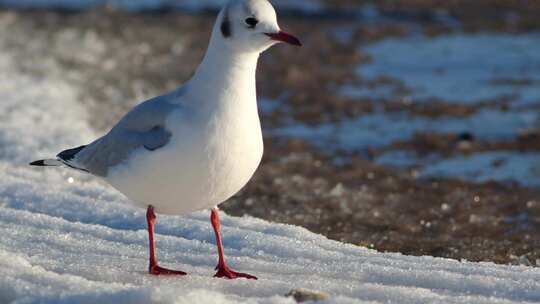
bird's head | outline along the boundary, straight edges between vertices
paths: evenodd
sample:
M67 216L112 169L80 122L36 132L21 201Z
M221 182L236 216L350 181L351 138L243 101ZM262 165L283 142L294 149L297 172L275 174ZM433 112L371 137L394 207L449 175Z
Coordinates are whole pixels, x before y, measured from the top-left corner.
M282 42L294 45L301 46L300 41L295 37L281 30L278 24L275 10L267 0L230 0L220 12L216 26L216 30L225 42L227 46L231 47L240 51L256 52L260 53L277 43Z

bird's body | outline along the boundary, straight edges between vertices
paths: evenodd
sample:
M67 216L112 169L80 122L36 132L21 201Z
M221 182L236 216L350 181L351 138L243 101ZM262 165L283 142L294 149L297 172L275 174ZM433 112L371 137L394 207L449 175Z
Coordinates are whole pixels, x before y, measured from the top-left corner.
M159 112L158 117L154 124L166 130L170 135L166 144L156 149L149 149L143 145L132 149L123 160L109 167L102 178L128 197L130 201L139 206L153 205L158 213L175 214L184 214L213 207L225 201L236 193L249 181L259 164L263 153L263 145L261 128L257 108L255 86L255 73L257 57L242 61L243 65L232 65L222 69L223 75L198 76L204 80L194 79L175 91L145 102L128 113L124 119L139 115L137 111L144 113ZM110 133L84 149L75 156L73 164L87 170L88 160L92 160L94 154L107 147L107 142L111 141L115 146L125 125L121 121ZM215 81L210 77L231 79L231 83ZM203 73L207 63L203 62L198 72ZM146 127L150 130L155 127L151 124Z
M148 207L147 215L151 244L150 272L156 274L180 274L159 267L153 253L153 227L155 220L154 208L158 213L175 214L184 214L217 206L238 192L250 179L260 163L263 153L262 133L257 108L255 77L258 58L260 53L279 41L300 45L297 39L279 30L274 9L266 0L231 0L219 14L206 55L192 78L177 90L141 103L126 114L106 135L87 145L61 152L55 160L42 160L31 164L45 166L63 164L99 176L128 197L133 204L140 207ZM226 267L221 249L218 275L230 277L235 275ZM217 209L213 209L212 220L219 248L221 247Z

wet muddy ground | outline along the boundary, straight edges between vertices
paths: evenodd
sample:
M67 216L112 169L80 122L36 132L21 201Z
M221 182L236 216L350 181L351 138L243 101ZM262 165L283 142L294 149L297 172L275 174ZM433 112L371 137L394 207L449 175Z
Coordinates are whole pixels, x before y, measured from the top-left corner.
M298 225L331 238L380 250L479 261L540 265L540 195L536 163L540 163L540 135L537 118L540 102L540 81L535 69L517 77L514 70L522 71L519 61L508 63L516 69L489 80L495 89L504 91L510 85L519 96L503 94L466 101L418 93L418 88L389 69L380 69L380 42L397 41L396 57L404 55L400 39L422 35L427 50L434 39L454 34L517 32L529 34L540 27L529 14L536 9L504 8L482 14L480 20L453 6L435 9L422 1L414 1L406 10L400 0L392 5L383 5L366 19L319 16L285 17L281 26L300 36L305 46L301 49L279 46L264 54L259 65L258 86L266 152L262 166L246 188L222 207L228 214L253 216L273 221ZM211 15L190 15L179 13L136 14L107 10L96 10L76 13L35 11L31 12L4 11L0 13L0 24L11 28L10 47L18 55L21 71L43 75L59 73L82 92L80 100L88 109L90 122L98 132L104 132L135 103L174 88L189 78L203 55L213 20ZM493 25L491 16L513 16ZM62 71L47 69L50 62L61 65ZM453 70L444 65L438 73L449 75ZM429 75L435 69L426 63ZM383 73L365 74L366 69Z

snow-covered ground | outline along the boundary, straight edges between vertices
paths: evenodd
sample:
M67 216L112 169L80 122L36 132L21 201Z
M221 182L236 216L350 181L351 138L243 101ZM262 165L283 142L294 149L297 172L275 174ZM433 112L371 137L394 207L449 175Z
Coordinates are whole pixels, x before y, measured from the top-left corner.
M414 152L397 150L388 152L383 154L376 159L376 163L389 166L406 168L409 167L417 167L418 177L446 177L457 178L463 180L481 183L490 181L511 182L518 183L524 186L531 187L540 187L540 155L537 153L532 153L509 151L494 151L477 153L470 155L461 155L446 159L442 159L436 155L420 158Z
M479 153L469 156L461 156L440 161L430 165L425 166L420 172L420 176L438 176L461 177L466 180L481 182L497 180L500 181L511 181L516 179L516 175L520 177L521 184L528 186L535 187L540 186L540 155L537 153L519 153L503 151Z
M371 57L370 62L359 67L357 72L367 85L342 87L341 94L351 97L369 98L377 102L401 100L406 103L428 103L433 100L470 105L502 98L509 100L509 108L486 107L471 115L462 117L435 117L415 116L407 112L387 112L380 106L372 113L349 119L312 126L296 122L272 131L272 135L302 138L326 150L363 151L368 148L379 148L400 141L410 141L418 131L439 134L470 134L477 140L491 142L510 140L529 130L536 130L539 124L540 84L540 52L535 51L540 47L540 33L534 32L526 34L481 33L477 34L458 33L431 38L420 35L413 35L400 38L390 38L364 47L360 50ZM515 151L502 151L452 159L445 159L436 154L422 155L401 151L392 151L376 159L376 163L400 167L418 167L421 176L440 177L455 177L475 182L494 181L512 181L527 186L540 186L540 154ZM504 166L484 166L503 159ZM377 83L380 78L390 78L395 82Z
M534 32L526 34L503 34L499 33L461 34L446 35L431 39L423 36L419 36L396 39L387 39L363 49L373 58L372 62L359 68L359 73L364 79L373 80L384 76L396 79L410 89L410 93L402 97L412 102L428 102L432 98L450 102L472 104L499 98L505 98L511 101L508 110L485 110L463 119L438 119L432 120L415 118L396 129L400 133L407 133L402 139L412 135L412 131L425 131L437 133L451 133L458 134L466 132L481 140L508 140L525 130L538 128L539 115L537 110L531 110L540 103L540 53L533 51L540 46L540 33ZM438 159L432 155L425 157L402 153L401 157L394 152L377 159L379 163L392 164L405 167L410 165L423 166L419 171L420 176L436 176L455 177L476 182L493 181L513 181L526 186L534 187L540 185L540 154L515 151L497 151L467 156L460 156L450 159ZM372 89L360 88L356 90L348 89L348 94L364 95L368 94L375 95L384 100L392 95L392 85ZM401 120L384 124L388 130ZM395 49L400 49L400 55L396 56ZM431 124L418 123L431 120Z
M364 115L360 117L336 122L322 124L315 126L309 126L305 124L295 123L272 131L271 134L278 136L287 136L304 138L321 147L349 150L360 150L369 147L379 147L390 144L395 141L401 140L406 141L411 139L416 132L424 131L438 133L457 133L468 132L477 138L484 140L497 140L513 138L522 131L535 125L537 121L538 113L527 111L517 113L492 110L483 110L473 115L461 118L449 117L435 118L415 117L405 113L391 113L381 112Z
M224 241L230 264L237 269L258 275L259 281L236 280L230 281L211 278L217 257L207 211L184 217L160 216L157 227L158 254L163 265L181 269L192 275L180 278L153 277L146 274L147 260L147 235L143 210L133 208L125 204L125 198L96 179L65 170L31 168L26 164L31 160L52 155L59 150L87 142L96 135L86 123L86 110L77 102L80 92L65 79L57 66L45 60L47 74L26 74L15 68L10 51L2 39L8 35L0 26L0 207L0 303L293 303L293 299L282 297L292 288L304 288L329 293L331 297L326 303L534 303L540 302L540 269L521 266L505 266L488 263L474 263L427 257L412 257L370 250L329 240L298 227L270 223L258 219L223 216Z
M503 97L514 99L516 104L521 106L540 103L539 87L540 77L540 55L536 51L540 46L540 33L518 34L503 34L499 33L481 34L464 34L460 33L432 38L421 36L391 39L387 39L362 49L372 58L372 63L359 67L359 73L364 79L372 80L385 76L400 80L412 93L405 97L415 102L433 98L449 102L464 103L473 103ZM390 88L381 87L381 90L366 90L361 88L355 93L360 96L367 94L372 97L376 94L383 98L388 95Z

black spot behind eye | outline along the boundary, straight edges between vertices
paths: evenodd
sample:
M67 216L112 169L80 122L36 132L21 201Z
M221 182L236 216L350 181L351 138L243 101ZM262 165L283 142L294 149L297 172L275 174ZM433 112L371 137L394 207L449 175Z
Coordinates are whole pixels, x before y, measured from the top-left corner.
M224 13L224 16L220 27L222 34L224 38L228 38L231 37L232 34L231 29L231 24L230 22L228 9L226 9Z
M256 18L252 17L250 17L246 19L245 22L248 26L250 28L255 28L255 27L259 22Z
M224 20L221 25L221 30L223 37L228 38L231 36L231 31L230 22L228 20Z

